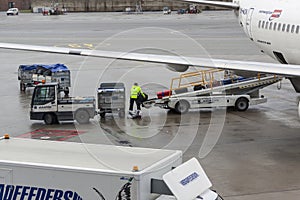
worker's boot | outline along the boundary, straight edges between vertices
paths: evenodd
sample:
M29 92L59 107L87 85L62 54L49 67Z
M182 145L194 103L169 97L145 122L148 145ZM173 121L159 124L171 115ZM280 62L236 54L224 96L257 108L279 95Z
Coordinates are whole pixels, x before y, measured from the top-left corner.
M135 112L134 112L130 110L129 110L128 114L128 118L133 118L135 116Z
M142 115L142 114L141 110L137 110L136 115L136 117L141 117Z

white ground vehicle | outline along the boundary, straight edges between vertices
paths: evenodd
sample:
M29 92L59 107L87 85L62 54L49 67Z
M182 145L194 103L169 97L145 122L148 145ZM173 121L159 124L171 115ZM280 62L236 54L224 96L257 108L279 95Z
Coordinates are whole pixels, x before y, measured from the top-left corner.
M125 88L123 83L101 83L98 89L97 93L97 111L96 108L96 101L95 97L69 97L68 92L60 83L55 82L55 83L44 84L40 84L35 87L32 98L30 116L30 120L44 120L45 123L48 124L58 123L58 121L64 121L75 120L81 124L88 123L90 118L94 118L95 114L100 114L101 117L105 117L106 113L117 113L121 118L125 117Z
M95 115L95 97L69 97L63 88L61 88L59 83L50 83L48 84L41 84L36 86L33 93L31 105L30 118L32 120L44 120L46 124L58 123L58 121L62 121L71 120L75 119L78 123L88 123L90 118L93 118Z
M245 111L248 109L249 105L257 105L257 104L266 102L268 100L265 98L256 98L254 99L250 98L250 95L229 95L231 96L223 95L216 95L212 96L205 96L199 97L195 96L189 97L172 97L165 101L160 102L164 104L170 109L172 109L181 114L187 113L190 109L204 108L221 107L234 107L236 110L241 111Z
M171 9L168 7L164 7L163 9L163 13L164 15L167 14L171 14Z
M276 76L262 76L248 78L234 77L217 81L214 79L215 73L220 72L220 70L203 70L200 71L183 74L178 78L172 79L171 88L158 94L158 98L151 99L143 103L144 107L149 108L153 105L163 108L174 110L178 113L183 114L189 111L189 109L209 108L220 107L233 107L239 111L246 111L250 105L256 105L261 103L265 103L267 99L263 97L259 97L259 91L260 89L277 82L283 78ZM186 79L196 79L198 80L194 81L185 82ZM174 88L175 81L179 85ZM192 88L192 90L188 89Z
M169 195L175 195L178 200L194 200L199 194L205 200L216 200L219 195L210 190L211 184L197 160L193 159L180 166L182 158L182 151L170 150L137 148L67 142L61 142L14 138L8 139L0 138L0 145L0 195L4 199L25 199L72 200L151 200L157 199L161 200L176 199ZM180 184L182 189L176 189Z
M12 8L8 9L6 13L8 15L6 16L11 15L18 15L19 13L19 12L18 8Z

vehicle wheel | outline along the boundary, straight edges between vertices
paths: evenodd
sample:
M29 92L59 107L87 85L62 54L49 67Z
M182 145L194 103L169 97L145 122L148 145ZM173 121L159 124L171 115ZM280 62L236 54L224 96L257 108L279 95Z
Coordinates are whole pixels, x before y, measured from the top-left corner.
M125 116L125 111L123 110L121 110L118 114L120 118L124 118Z
M298 105L298 116L300 119L300 100L299 98Z
M181 100L177 102L175 106L175 111L180 114L182 114L187 113L190 107L190 104L185 100Z
M24 83L20 83L20 89L21 91L25 91L26 89L26 85Z
M86 110L82 109L80 109L76 111L75 114L75 120L80 124L85 124L89 122L89 118L90 118L89 114Z
M100 113L100 117L103 118L104 118L106 113L105 112L101 112L103 113Z
M238 99L237 100L235 103L235 109L239 111L245 111L247 110L249 106L249 102L247 98L242 97Z
M43 118L45 123L45 124L50 125L51 125L57 121L57 119L55 115L51 113L46 113L48 114L45 114Z

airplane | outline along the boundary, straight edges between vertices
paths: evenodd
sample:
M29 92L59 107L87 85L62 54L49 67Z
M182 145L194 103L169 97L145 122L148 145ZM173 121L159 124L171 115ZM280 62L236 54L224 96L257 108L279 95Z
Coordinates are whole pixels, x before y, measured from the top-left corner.
M206 0L183 0L188 2L234 9L237 14L239 22L245 33L262 51L276 60L283 64L291 64L300 65L300 22L298 7L300 5L299 1L293 0L272 0L271 4L269 0L233 0L233 2L210 1ZM299 93L300 91L300 77L291 77L290 79L295 89Z
M272 3L268 0L234 0L231 2L227 2L203 0L180 0L186 2L217 6L233 9L237 15L240 24L249 38L259 46L263 52L269 55L280 62L280 64L272 63L255 62L205 58L162 55L105 51L98 50L78 49L59 47L39 46L33 45L6 43L0 43L0 48L53 53L106 58L166 64L169 69L179 72L183 72L192 66L196 67L203 66L211 68L215 68L255 72L259 72L282 75L290 79L296 91L300 94L300 56L298 56L300 52L299 44L300 32L300 17L297 10L300 4L297 0L272 0ZM298 112L300 117L300 104L298 99Z

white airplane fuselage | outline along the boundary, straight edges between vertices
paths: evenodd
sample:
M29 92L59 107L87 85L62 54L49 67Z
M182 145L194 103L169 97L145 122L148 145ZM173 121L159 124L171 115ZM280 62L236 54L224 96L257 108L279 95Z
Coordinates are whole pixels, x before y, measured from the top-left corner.
M240 4L239 15L239 21L245 32L251 40L253 40L261 49L265 53L282 63L289 64L300 64L300 11L298 10L300 7L300 0L234 0L234 3Z

